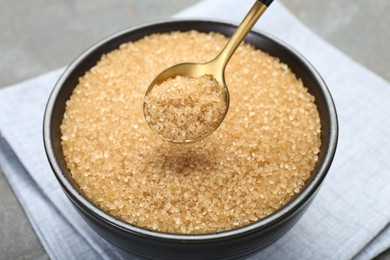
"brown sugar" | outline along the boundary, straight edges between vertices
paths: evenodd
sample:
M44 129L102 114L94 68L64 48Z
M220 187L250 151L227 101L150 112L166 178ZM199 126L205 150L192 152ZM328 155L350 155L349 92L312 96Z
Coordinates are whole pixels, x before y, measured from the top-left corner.
M181 62L205 62L213 58L226 43L228 38L216 33L204 33L190 31L150 35L138 41L124 44L118 49L104 55L96 65L82 77L68 102L61 127L63 152L70 172L84 194L99 207L116 217L135 225L149 229L173 233L208 233L233 229L261 219L279 209L299 193L312 172L318 157L321 133L319 115L313 97L285 64L248 44L242 44L238 49L227 66L225 75L231 98L229 112L220 127L209 137L199 142L181 145L164 141L150 129L143 116L143 101L146 88L157 74L168 67Z
M145 97L145 104L144 108L146 120L154 131L165 139L175 142L185 142L197 140L213 132L222 120L226 109L226 103L224 97L224 91L217 81L209 75L204 75L199 77L177 76L166 80L159 84L156 84L152 89Z

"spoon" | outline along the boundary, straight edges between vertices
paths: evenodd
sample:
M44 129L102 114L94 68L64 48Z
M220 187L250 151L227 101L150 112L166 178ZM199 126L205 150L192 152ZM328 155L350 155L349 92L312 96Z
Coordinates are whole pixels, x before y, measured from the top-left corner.
M165 137L160 134L152 127L151 122L147 121L149 125L159 136L168 141L175 143L190 143L202 140L216 130L220 125L226 116L229 106L229 92L225 80L225 68L228 62L238 47L245 37L250 31L260 17L274 0L257 0L251 8L231 38L219 54L213 59L205 63L183 63L175 65L161 72L150 84L146 92L143 106L145 119L146 117L145 110L147 106L145 100L149 93L157 86L168 79L178 76L187 76L195 78L205 75L209 75L218 82L219 85L222 89L225 106L224 113L221 114L218 121L210 131L196 138L183 140L175 140Z

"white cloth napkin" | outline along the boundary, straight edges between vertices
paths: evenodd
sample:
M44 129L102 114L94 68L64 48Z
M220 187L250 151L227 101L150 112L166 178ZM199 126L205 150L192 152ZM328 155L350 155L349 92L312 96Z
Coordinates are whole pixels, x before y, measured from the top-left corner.
M338 150L330 171L321 189L311 207L294 228L278 241L257 255L253 259L369 259L390 247L390 163L390 116L390 84L358 64L318 37L300 22L280 2L276 0L254 28L269 32L291 45L300 52L315 66L326 82L334 98L339 116L340 129ZM51 90L64 68L62 68L0 91L0 164L49 256L53 259L121 259L130 258L127 254L103 240L90 228L84 222L69 203L52 173L44 152L42 137L42 121L45 105ZM221 19L237 23L241 20L252 4L254 0L240 0L240 5L234 0L205 0L179 13L176 17Z

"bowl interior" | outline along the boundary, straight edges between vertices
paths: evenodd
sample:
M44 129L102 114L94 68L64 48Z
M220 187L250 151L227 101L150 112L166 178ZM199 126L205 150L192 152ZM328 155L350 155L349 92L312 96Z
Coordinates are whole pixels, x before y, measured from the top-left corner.
M171 21L142 26L117 33L98 43L79 56L66 70L57 83L51 95L46 108L44 123L44 142L49 161L57 178L70 199L82 204L97 214L124 229L156 235L161 232L150 231L135 227L114 218L96 207L84 197L74 182L68 169L62 152L60 127L65 109L65 105L75 87L78 83L78 79L87 71L94 66L103 54L117 48L123 43L137 40L149 34L176 31L186 31L194 29L203 32L215 31L230 37L234 32L236 27L230 24L220 22L191 20L189 21ZM337 119L334 104L326 86L320 76L309 63L301 55L285 44L264 33L250 32L245 40L257 48L279 58L282 62L287 64L313 95L320 115L322 133L321 138L322 143L317 164L311 177L302 191L291 201L281 209L261 220L236 230L222 232L218 234L232 235L236 232L244 232L254 228L259 228L277 220L307 201L318 189L329 168L334 155L337 141ZM183 239L187 235L171 236L167 234L162 234L171 238ZM198 235L204 238L209 235Z

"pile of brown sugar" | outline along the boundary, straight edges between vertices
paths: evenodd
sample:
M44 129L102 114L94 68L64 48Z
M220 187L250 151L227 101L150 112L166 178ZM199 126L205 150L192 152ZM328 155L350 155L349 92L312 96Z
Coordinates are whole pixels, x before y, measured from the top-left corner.
M144 105L145 118L154 131L165 139L176 142L184 142L196 140L210 134L219 124L222 120L226 109L226 102L224 98L224 90L215 79L208 75L204 75L199 77L177 76L166 80L159 84L156 84L145 97L145 107Z
M150 129L143 116L143 100L146 89L155 76L164 69L180 62L203 62L213 59L227 42L227 38L219 34L190 31L150 35L138 41L124 44L118 49L103 55L97 65L80 78L79 83L67 104L66 111L61 127L63 152L68 166L75 181L86 196L105 211L125 221L149 229L174 233L207 233L233 229L263 218L282 207L300 191L311 174L318 157L320 142L320 121L314 98L286 65L275 58L246 44L240 46L226 68L226 79L231 98L229 112L221 126L209 137L199 142L183 145L174 144L164 141Z

